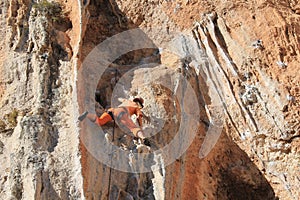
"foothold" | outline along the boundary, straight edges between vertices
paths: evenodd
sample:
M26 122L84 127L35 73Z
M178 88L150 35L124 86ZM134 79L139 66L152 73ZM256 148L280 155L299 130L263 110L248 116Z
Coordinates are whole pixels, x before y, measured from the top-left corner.
M47 59L49 57L48 52L44 53L40 56L42 59Z
M175 13L179 10L181 9L181 5L177 3L176 6L173 11Z
M55 83L57 87L60 87L61 85L61 79L57 79Z
M163 53L164 49L162 48L158 48L158 54L159 54Z
M283 69L287 68L287 64L285 62L281 61L278 61L276 62L279 67Z
M284 105L282 109L282 112L287 112L288 110L288 105Z
M251 78L252 74L251 72L245 72L244 74L244 78L247 80L249 80Z
M128 156L129 160L129 164L134 164L135 162L135 156L133 152L132 151L131 149L130 152Z
M252 46L256 49L263 49L264 48L263 45L262 40L260 39L257 40L252 43Z
M105 133L105 138L108 143L112 142L112 138L113 140L112 136L108 133Z
M286 97L288 101L293 102L295 102L295 97L289 94L286 96Z
M2 154L3 153L4 145L0 140L0 154Z
M244 90L241 94L241 98L243 102L246 106L249 105L253 105L253 104L258 102L257 96L258 92L258 89L255 87L251 85L245 85L243 90Z

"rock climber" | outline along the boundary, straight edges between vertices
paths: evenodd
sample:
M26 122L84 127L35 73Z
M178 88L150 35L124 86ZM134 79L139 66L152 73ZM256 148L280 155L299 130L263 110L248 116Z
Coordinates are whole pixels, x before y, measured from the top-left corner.
M116 108L110 108L99 117L96 114L90 113L86 111L81 115L78 118L79 122L85 119L86 117L91 121L95 123L100 126L104 125L109 122L115 120L119 126L121 125L126 127L132 132L135 137L141 140L141 143L146 144L144 145L150 146L149 141L144 135L143 131L142 130L142 126L143 112L140 110L144 107L143 105L144 101L143 98L137 97L139 98L134 98L132 101L128 100L123 100L123 102ZM138 125L137 125L132 121L131 116L136 114L137 118Z

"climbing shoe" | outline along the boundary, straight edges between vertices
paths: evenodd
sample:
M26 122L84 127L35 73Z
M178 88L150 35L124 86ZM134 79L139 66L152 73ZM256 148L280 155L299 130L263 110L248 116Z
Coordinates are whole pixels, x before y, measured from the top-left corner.
M88 115L88 111L86 111L78 117L79 122L80 121L83 121L86 117Z

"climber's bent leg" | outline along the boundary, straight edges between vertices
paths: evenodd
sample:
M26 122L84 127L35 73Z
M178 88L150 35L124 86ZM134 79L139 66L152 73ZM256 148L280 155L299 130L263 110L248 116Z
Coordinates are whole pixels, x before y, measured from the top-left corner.
M99 118L96 114L90 113L87 111L86 111L78 117L79 122L80 121L82 121L86 118L88 118L90 121L95 123L101 126L107 123L108 122L113 120L113 113L112 115L113 110L112 109L108 110L108 112L103 113Z

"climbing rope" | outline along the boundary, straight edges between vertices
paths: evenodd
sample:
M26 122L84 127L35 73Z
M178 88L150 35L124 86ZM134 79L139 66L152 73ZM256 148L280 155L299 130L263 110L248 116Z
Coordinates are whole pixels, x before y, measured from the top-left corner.
M110 166L109 170L109 176L108 191L108 199L110 199L110 191L111 185L110 187L111 183L111 173L112 169ZM114 141L115 126L115 119L114 122L112 136L112 144ZM112 150L113 152L113 146L112 149L110 157L110 163L111 161L110 165L111 167L112 165L112 158L113 154Z
M112 164L113 148L113 146L112 146L110 158L110 162L109 175L108 191L108 199L110 199L110 195L111 181L111 177L112 167L111 169ZM114 118L113 123L114 123L113 125L112 140L112 144L114 141L115 125L116 125L115 120ZM115 82L114 84L118 83L117 82L118 71L119 70L115 69L116 70L115 75Z

